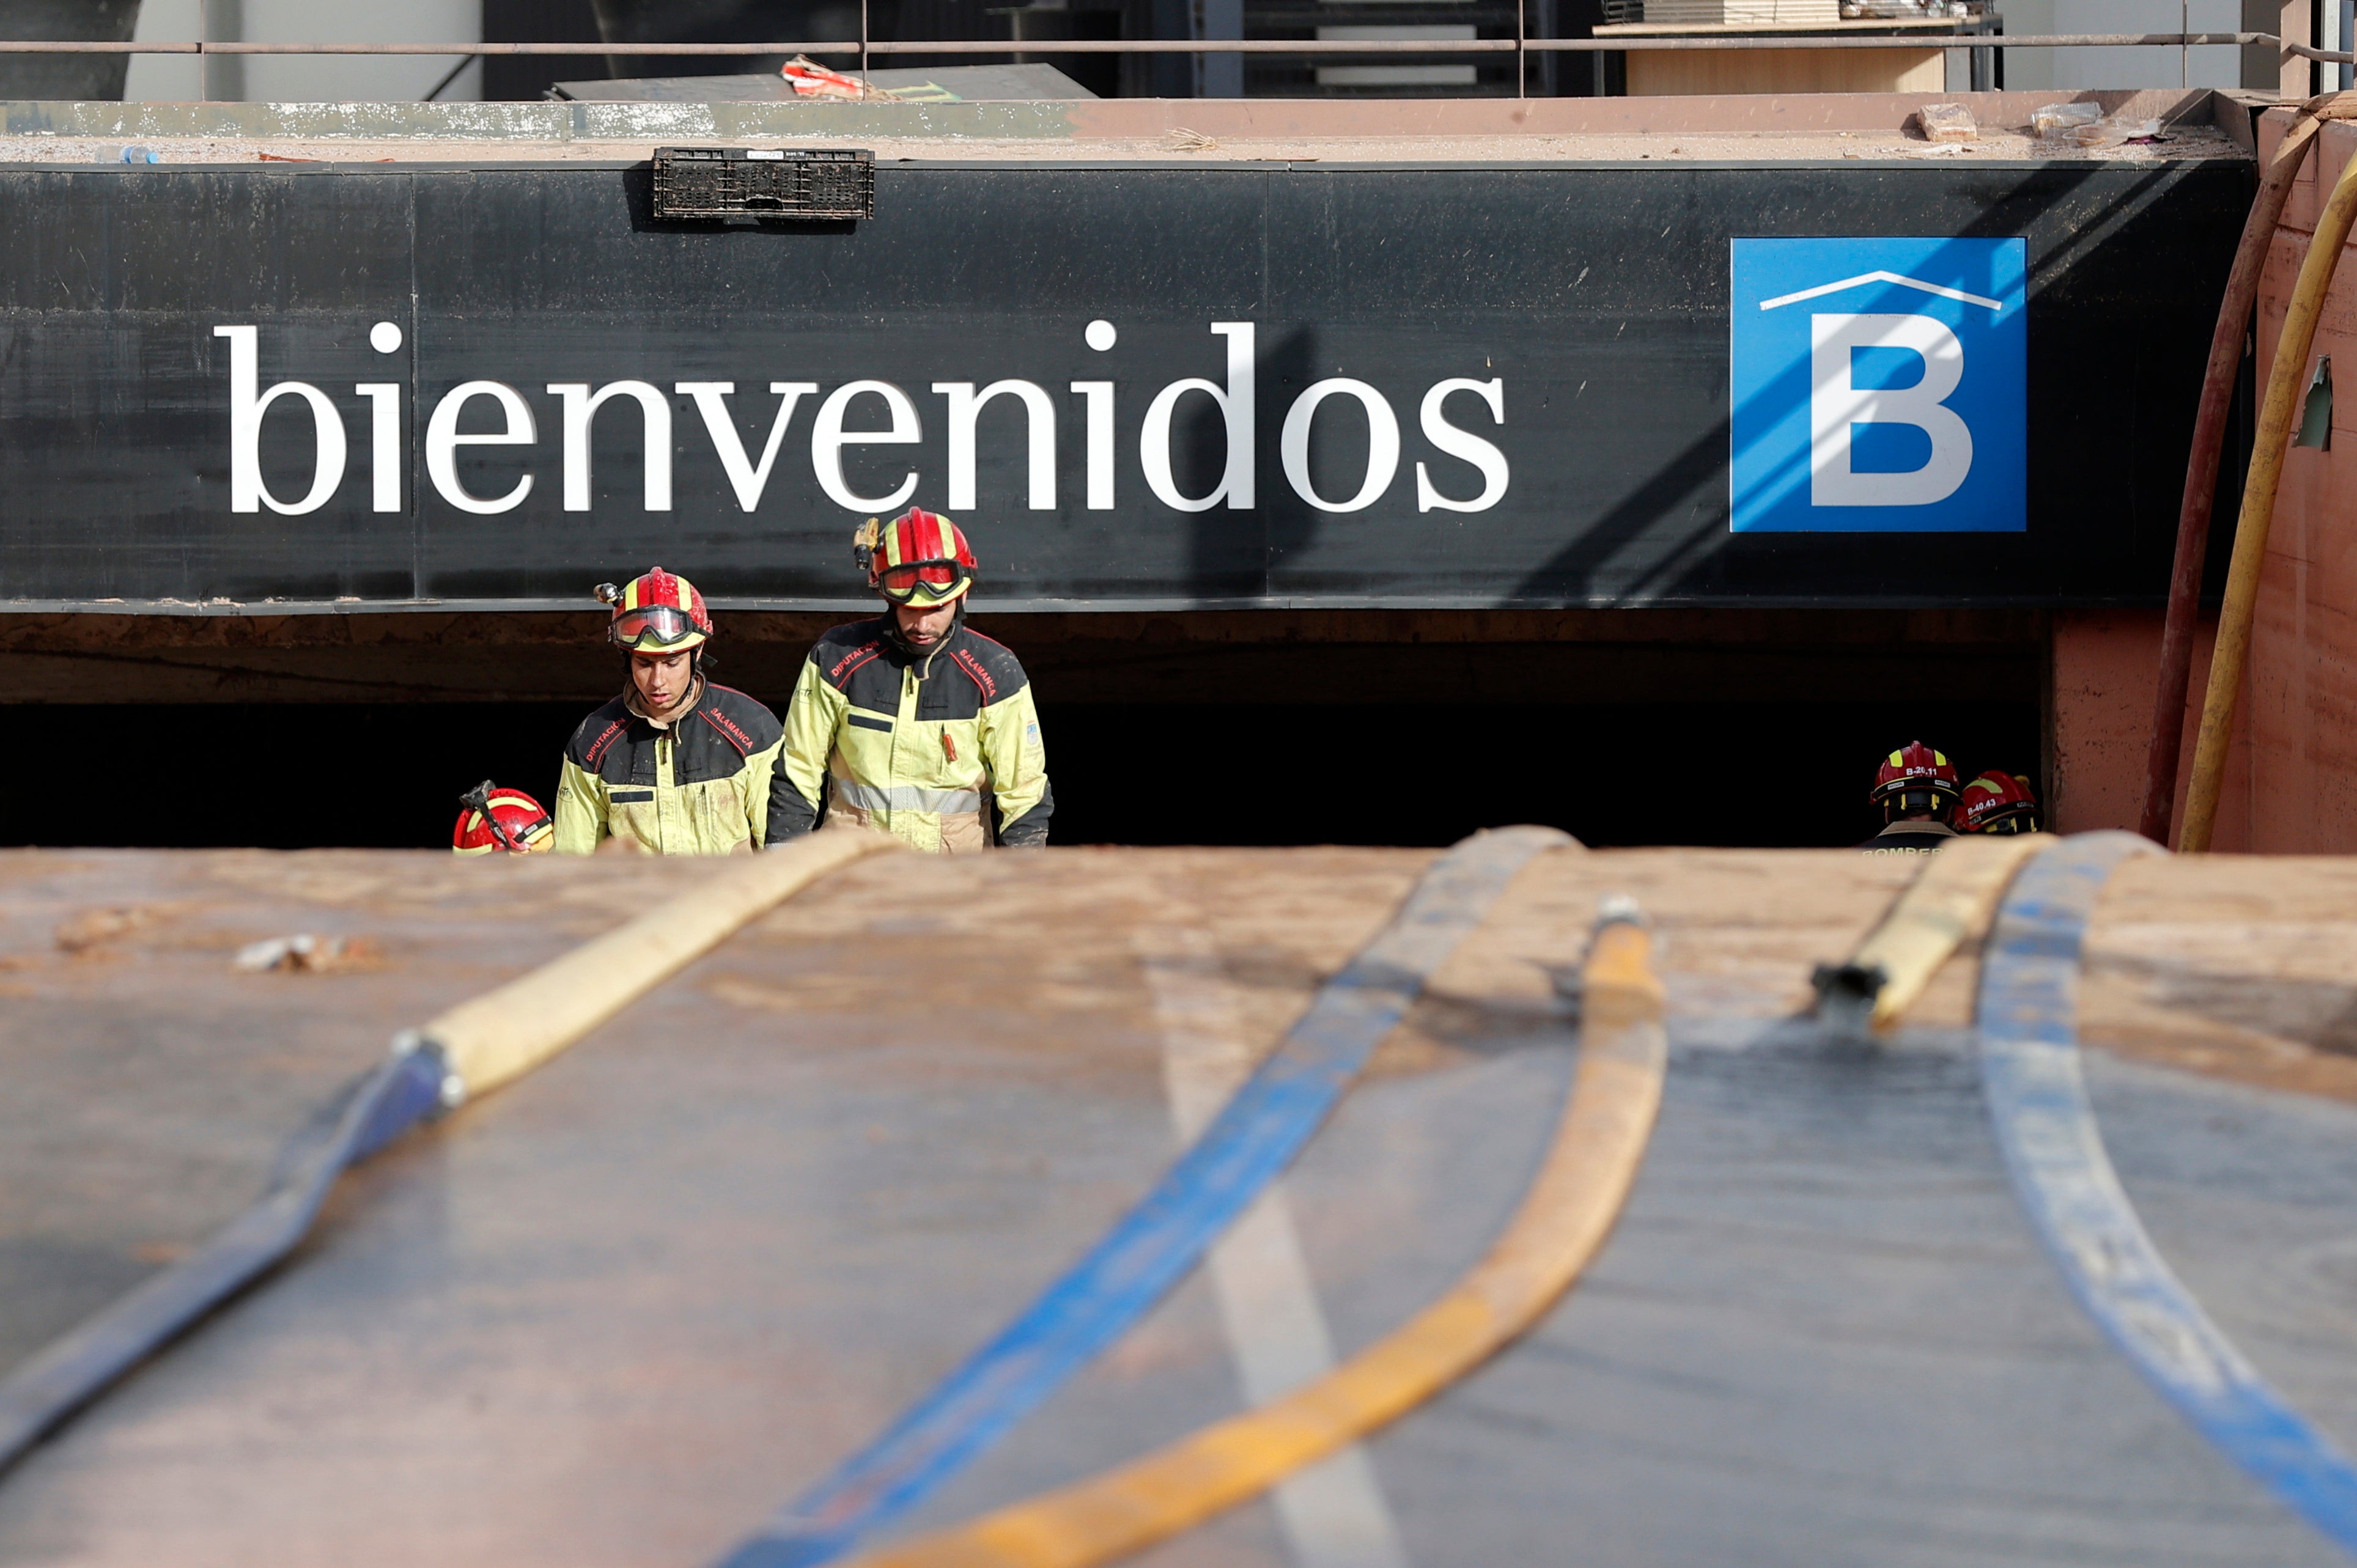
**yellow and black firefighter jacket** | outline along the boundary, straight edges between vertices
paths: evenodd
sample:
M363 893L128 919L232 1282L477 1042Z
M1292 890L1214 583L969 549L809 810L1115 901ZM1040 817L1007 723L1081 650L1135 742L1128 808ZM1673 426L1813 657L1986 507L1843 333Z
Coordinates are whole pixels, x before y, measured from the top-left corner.
M1027 676L1012 651L958 620L940 643L919 653L901 642L889 616L833 628L813 647L785 714L785 737L770 798L769 842L776 843L811 830L821 817L885 830L921 851L950 853L1045 844L1052 806L1038 717Z
M649 852L663 854L719 854L750 852L767 842L771 782L783 737L780 721L768 708L737 690L702 682L679 714L661 724L646 716L633 690L613 699L583 721L566 747L554 811L554 848L557 853L589 854L608 837L626 840Z

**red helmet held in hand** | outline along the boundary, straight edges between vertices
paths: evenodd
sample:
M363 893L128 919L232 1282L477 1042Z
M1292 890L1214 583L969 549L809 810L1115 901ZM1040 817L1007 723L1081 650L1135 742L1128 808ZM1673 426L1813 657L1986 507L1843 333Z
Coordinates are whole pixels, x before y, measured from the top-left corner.
M2039 806L2026 780L2018 776L1992 769L1977 777L1963 791L1955 823L1960 832L2009 834L2032 833L2040 831Z
M948 518L913 507L887 525L870 518L855 534L854 561L867 572L868 585L893 604L923 608L952 602L970 590L978 564L962 531Z
M616 646L633 652L670 654L698 647L713 635L713 625L701 593L688 581L658 566L621 586L602 583L596 596L613 607L608 639Z
M1888 755L1878 769L1869 800L1884 807L1887 818L1894 819L1912 812L1931 812L1944 817L1962 793L1958 772L1943 754L1917 741Z
M519 854L538 853L553 847L553 821L535 798L522 790L497 787L487 779L461 796L462 811L454 826L452 847L459 854L482 854L500 850Z

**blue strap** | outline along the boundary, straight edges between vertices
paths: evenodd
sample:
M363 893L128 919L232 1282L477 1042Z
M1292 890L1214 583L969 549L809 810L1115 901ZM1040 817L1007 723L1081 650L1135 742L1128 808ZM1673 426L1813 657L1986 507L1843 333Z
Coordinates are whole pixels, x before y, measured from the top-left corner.
M1985 956L1978 1010L1983 1084L1997 1137L2022 1205L2080 1303L2117 1347L2201 1434L2341 1548L2357 1555L2357 1473L2341 1452L2262 1380L2169 1270L2143 1228L2106 1155L2083 1079L2076 1036L2079 971L2088 919L2105 881L2123 859L2158 850L2136 834L2103 832L2074 836L2039 854L2024 868L2003 904Z
M447 1066L439 1050L428 1046L404 1051L353 1082L288 1144L262 1198L187 1258L151 1277L34 1355L0 1383L0 1469L4 1469L54 1427L199 1319L285 1257L307 1232L339 1174L439 1111Z
M1295 1158L1443 959L1476 927L1517 873L1540 854L1574 842L1551 829L1518 828L1474 835L1429 867L1391 924L1318 993L1308 1013L1143 1199L1025 1312L864 1449L791 1504L725 1560L725 1568L809 1568L841 1555L860 1537L901 1514L998 1438L1138 1320L1198 1262L1213 1240Z

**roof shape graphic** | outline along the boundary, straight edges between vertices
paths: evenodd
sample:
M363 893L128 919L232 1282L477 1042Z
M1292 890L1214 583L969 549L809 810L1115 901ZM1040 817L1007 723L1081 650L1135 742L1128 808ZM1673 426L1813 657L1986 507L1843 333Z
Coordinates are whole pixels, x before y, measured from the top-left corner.
M1882 270L1877 270L1760 302L1759 309L1764 311L1839 292L1857 285L1878 283L1906 287L1996 311L2002 310L2001 302L1946 286Z

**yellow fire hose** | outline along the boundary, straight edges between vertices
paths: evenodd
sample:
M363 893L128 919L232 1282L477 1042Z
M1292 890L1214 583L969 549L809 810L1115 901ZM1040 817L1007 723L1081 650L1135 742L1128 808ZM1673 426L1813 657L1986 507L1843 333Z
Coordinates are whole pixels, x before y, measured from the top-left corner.
M188 1256L139 1283L0 1377L0 1470L125 1374L286 1256L307 1233L330 1187L345 1169L442 1110L509 1082L557 1055L748 923L821 876L896 843L882 833L833 830L717 869L697 886L534 971L395 1037L393 1056L354 1084L333 1117L297 1138L263 1197Z
M2209 851L2239 695L2246 667L2255 601L2273 513L2319 318L2357 212L2357 156L2346 163L2319 220L2296 284L2272 364L2244 489L2219 627L2211 663L2179 846L2187 854Z
M503 986L452 1008L401 1040L440 1047L455 1082L445 1081L446 1103L486 1092L529 1072L617 1015L638 998L801 889L845 865L898 845L889 836L862 830L833 829L717 868L695 887Z
M1942 964L1964 944L1986 936L2003 894L2020 867L2032 854L2054 842L2049 834L1958 836L1927 857L1925 867L1846 961L1818 970L1819 1016L1857 1035L1889 1032L1929 984Z
M1405 1413L1477 1367L1542 1319L1603 1244L1632 1187L1659 1106L1666 1058L1663 987L1650 966L1650 937L1631 911L1606 915L1584 965L1579 1060L1570 1097L1552 1147L1513 1219L1485 1258L1442 1297L1401 1328L1292 1394L1206 1428L1126 1466L861 1559L862 1568L1086 1568L1130 1554L1244 1502Z

